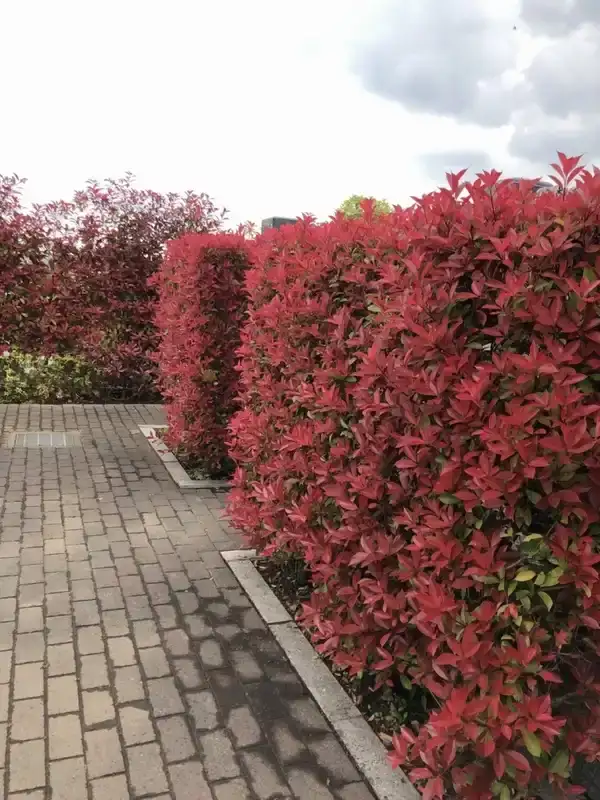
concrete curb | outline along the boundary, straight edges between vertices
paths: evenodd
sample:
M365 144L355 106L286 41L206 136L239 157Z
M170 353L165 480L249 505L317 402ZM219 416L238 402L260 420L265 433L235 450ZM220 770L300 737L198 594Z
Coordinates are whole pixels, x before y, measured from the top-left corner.
M138 425L139 429L163 463L169 474L178 487L182 489L207 489L227 491L231 485L229 481L208 479L196 480L192 479L178 461L175 455L167 449L165 445L154 435L157 428L165 428L169 427L165 425Z
M351 699L329 670L252 563L257 553L253 550L222 551L223 557L285 653L294 668L369 785L378 800L419 800L419 794L401 770L391 768L385 747L363 717Z

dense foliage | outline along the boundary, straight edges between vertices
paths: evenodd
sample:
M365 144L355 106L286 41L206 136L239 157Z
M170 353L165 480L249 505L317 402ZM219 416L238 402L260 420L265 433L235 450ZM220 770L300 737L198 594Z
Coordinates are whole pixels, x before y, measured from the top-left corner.
M166 443L185 457L188 464L212 477L218 477L231 472L231 463L227 452L228 424L236 405L239 379L235 368L237 348L240 342L240 330L246 307L244 278L248 263L248 246L244 234L191 234L169 243L164 263L152 282L159 290L159 299L156 310L156 323L160 340L158 351L158 384L165 399L169 428L165 438Z
M28 354L15 350L0 352L0 403L36 403L93 402L101 390L100 377L91 365L80 357L65 355L45 356Z
M101 400L148 398L154 391L153 365L150 356L156 344L152 320L155 295L147 280L157 270L163 258L165 241L191 231L217 231L223 218L206 195L186 194L163 194L135 188L131 175L123 179L89 184L69 202L52 203L25 209L19 197L23 182L16 177L0 179L0 345L36 355L71 355L83 358L101 375Z
M374 204L375 213L380 214L391 214L392 208L387 200L377 200L361 195L352 195L343 202L338 210L348 218L360 218L364 213L365 202Z
M449 186L422 199L411 209L378 216L371 205L360 219L338 218L320 227L309 219L259 238L247 281L251 302L241 348L241 409L232 421L233 453L238 465L230 509L234 521L261 551L297 551L309 565L315 588L301 615L321 651L353 674L376 671L381 682L400 677L431 692L439 706L420 729L408 727L394 739L394 762L405 767L426 798L459 797L468 800L532 798L541 779L565 787L576 755L594 760L600 750L600 260L600 172L584 172L561 154L555 177L559 192L533 193L533 182L514 185L490 171L464 187L461 174L449 177Z

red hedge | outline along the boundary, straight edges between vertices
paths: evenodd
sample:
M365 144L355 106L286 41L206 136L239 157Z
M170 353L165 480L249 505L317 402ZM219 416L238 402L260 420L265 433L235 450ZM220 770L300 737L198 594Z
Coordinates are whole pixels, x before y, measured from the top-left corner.
M530 185L513 186L499 181L499 173L484 173L462 194L461 175L449 177L450 186L408 208L380 218L368 210L363 221L338 218L321 227L308 220L261 239L249 277L250 309L241 349L243 408L232 421L233 454L239 465L230 509L234 521L259 549L299 551L309 564L317 587L301 615L321 650L354 674L375 670L383 682L400 674L430 691L440 706L418 732L408 728L394 739L394 763L405 765L426 798L526 798L544 777L563 786L577 755L594 760L600 749L600 401L600 173L580 173L575 190L534 195ZM558 182L563 187L577 176L576 160L561 158Z
M148 285L148 279L161 265L166 241L190 231L214 231L219 229L222 217L206 194L163 194L135 188L132 176L99 184L92 181L69 202L50 203L27 210L21 205L20 192L23 180L0 177L0 346L14 347L29 353L83 355L104 377L102 400L146 398L154 392L154 367L151 356L157 345L152 321L155 292Z
M235 368L237 348L240 342L240 329L246 306L244 277L248 264L248 244L242 234L197 235L191 234L169 243L164 263L153 281L160 291L155 320L161 340L157 356L159 370L158 383L166 402L166 410L169 427L167 439L169 444L182 452L210 476L217 476L231 470L227 449L228 423L235 408L239 379Z

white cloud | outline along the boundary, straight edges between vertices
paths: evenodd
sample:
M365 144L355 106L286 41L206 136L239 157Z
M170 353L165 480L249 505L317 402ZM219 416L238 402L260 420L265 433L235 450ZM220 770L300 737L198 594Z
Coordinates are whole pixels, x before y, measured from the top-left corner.
M0 70L3 77L0 172L16 172L29 179L28 196L36 201L67 197L89 177L113 177L131 169L142 185L162 190L205 190L231 209L232 221L311 212L325 218L347 194L365 193L402 203L435 185L433 166L451 165L462 155L477 154L472 164L490 161L511 170L542 141L547 117L535 109L520 109L524 122L508 153L511 127L495 125L516 120L505 104L508 86L525 97L537 80L533 67L525 80L520 60L530 61L539 47L527 31L512 34L513 15L518 18L518 0L489 5L485 15L466 0L394 0L307 0L299 5L273 0L174 0L169 4L152 0L21 0L0 5ZM384 46L378 57L388 87L400 81L404 93L376 90L355 67L368 51ZM486 65L475 84L454 62L462 54L473 71L480 51ZM525 0L530 24L536 24L540 0ZM589 15L596 0L570 0ZM426 10L444 25L435 32ZM579 121L566 119L559 124L576 129ZM569 22L564 14L558 27L562 35ZM472 17L456 17L461 9Z

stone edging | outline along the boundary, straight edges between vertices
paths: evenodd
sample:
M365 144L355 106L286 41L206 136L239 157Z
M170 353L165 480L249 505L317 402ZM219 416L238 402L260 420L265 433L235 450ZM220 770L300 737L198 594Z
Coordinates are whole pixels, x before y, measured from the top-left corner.
M175 455L167 449L165 445L154 435L157 428L166 428L169 426L163 425L138 425L139 429L163 463L170 476L180 489L201 489L226 490L230 488L230 482L223 480L215 480L209 479L195 480L190 477L182 466L178 461Z
M326 666L253 564L256 554L254 550L234 550L221 553L244 590L284 651L287 657L367 782L378 800L418 800L419 794L402 771L398 769L394 770L389 763L385 747L373 731L351 699Z

